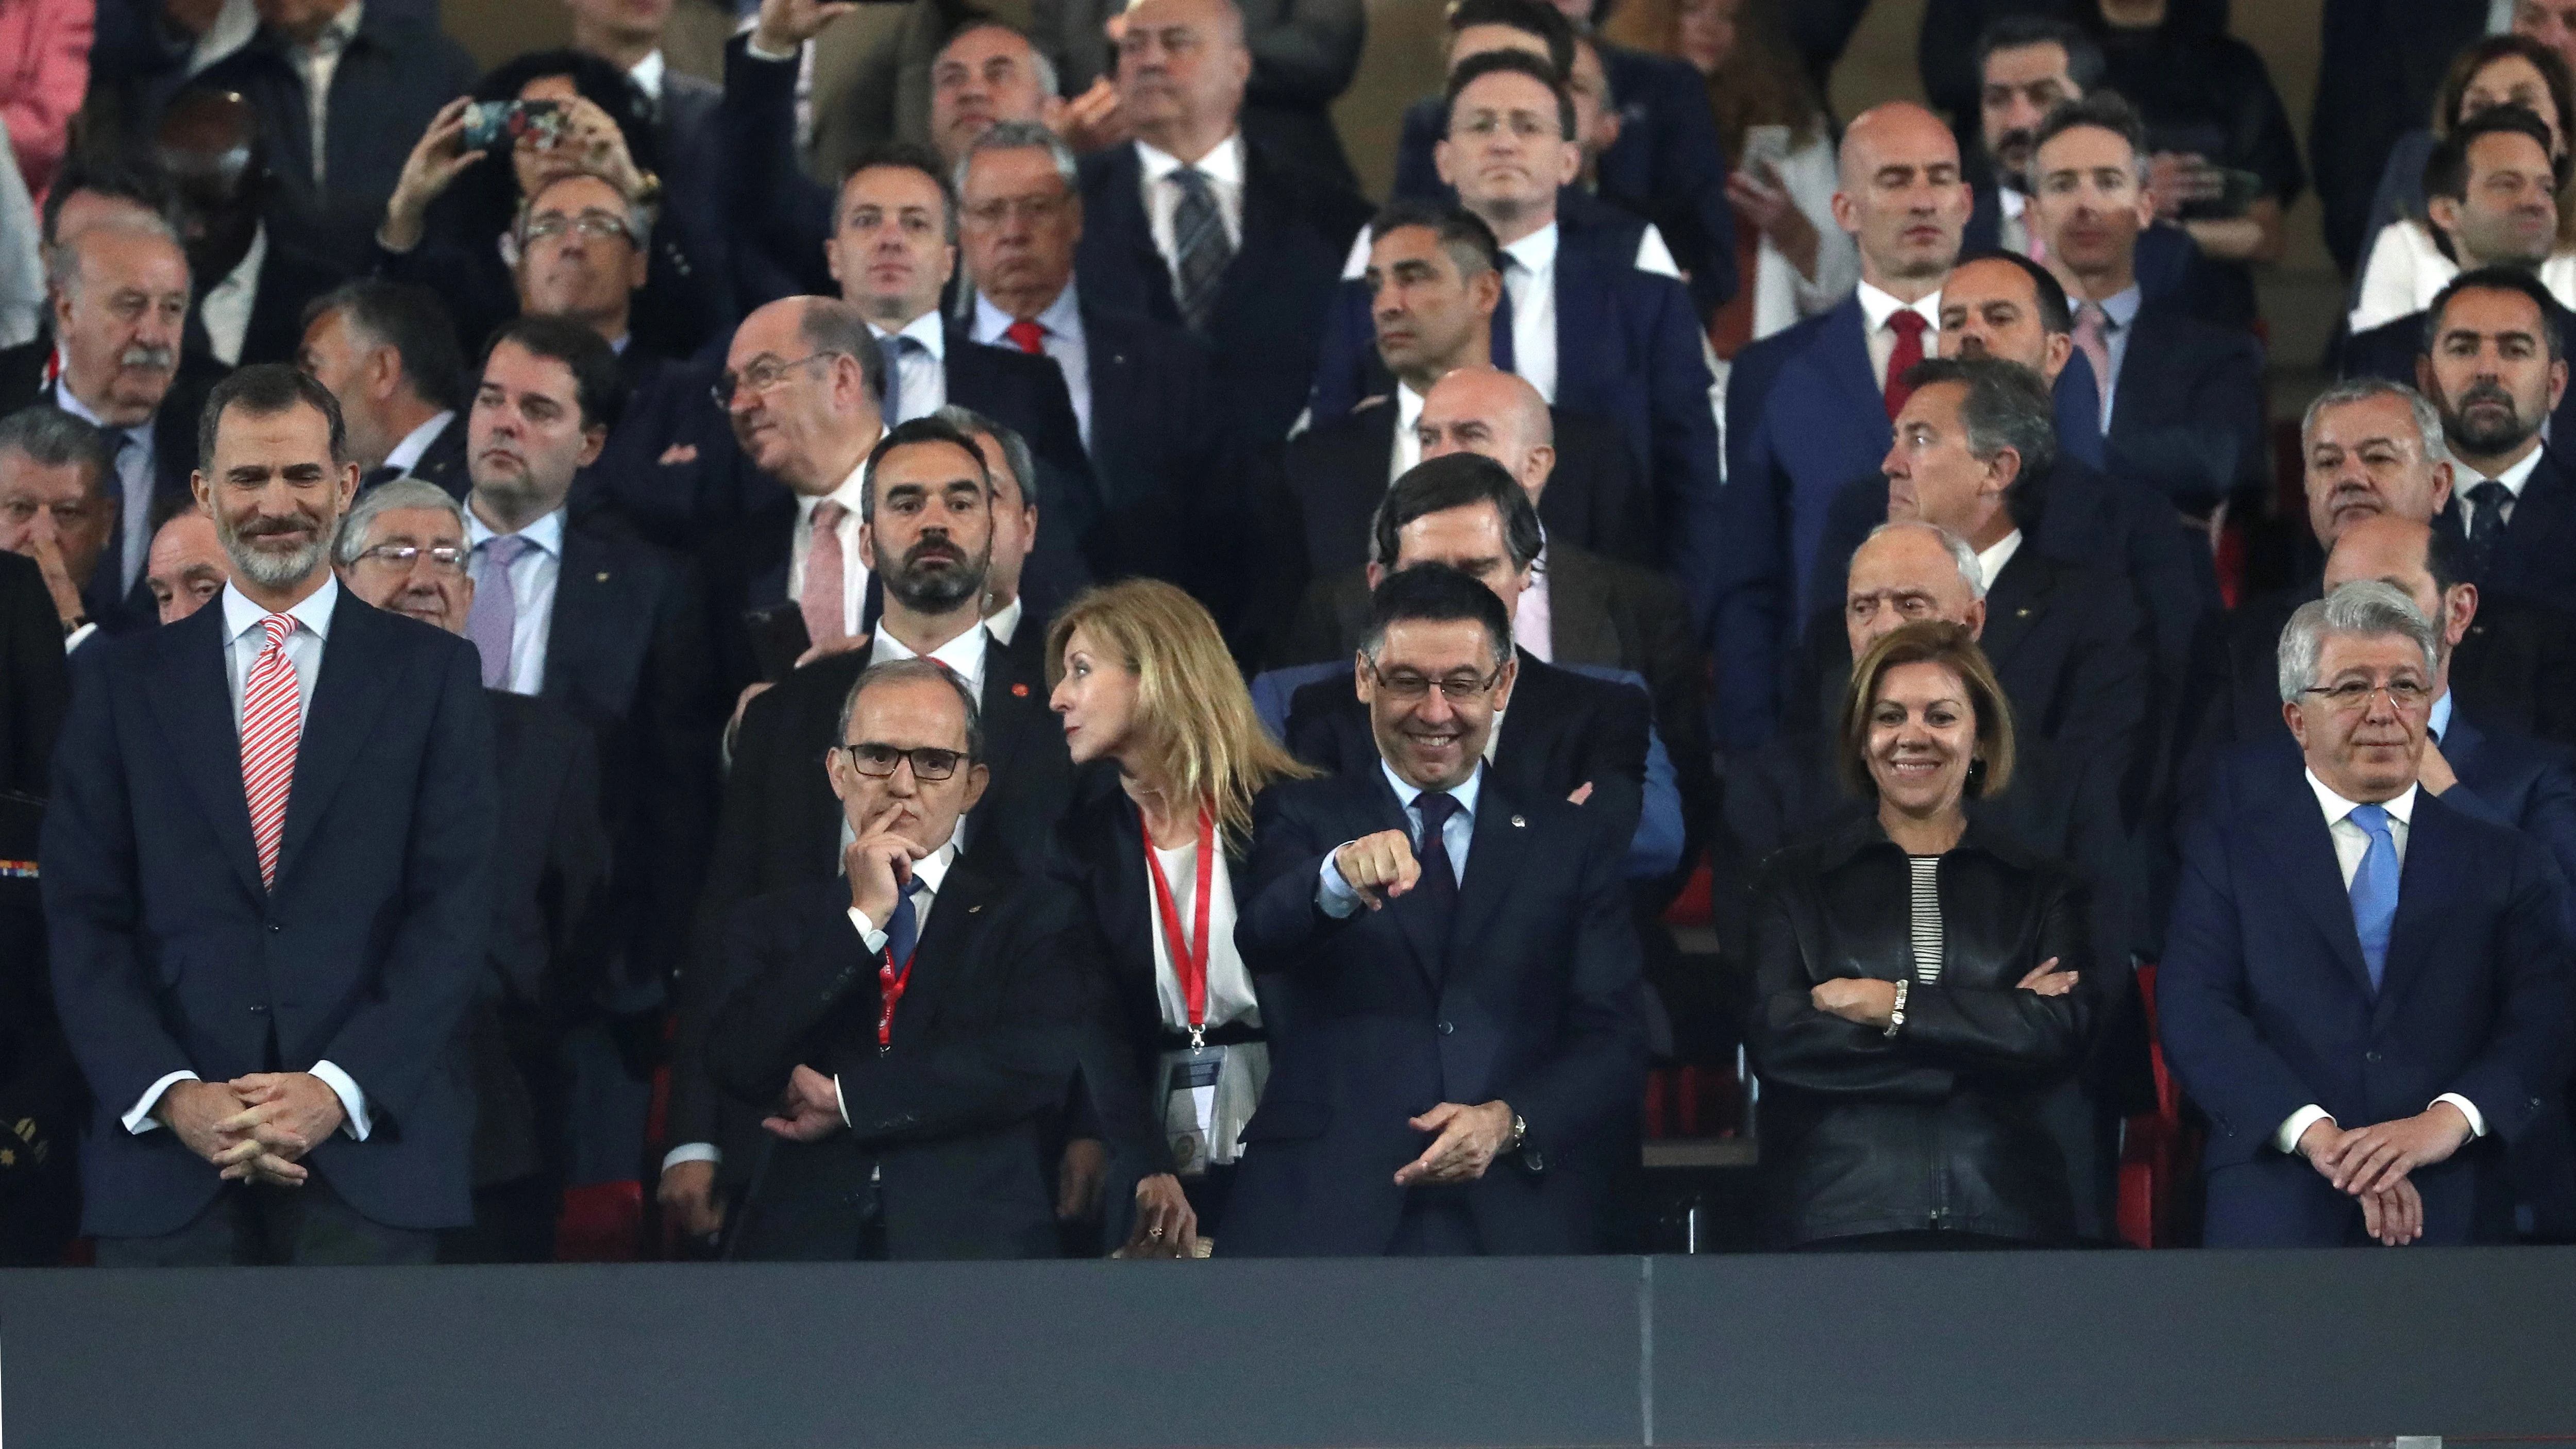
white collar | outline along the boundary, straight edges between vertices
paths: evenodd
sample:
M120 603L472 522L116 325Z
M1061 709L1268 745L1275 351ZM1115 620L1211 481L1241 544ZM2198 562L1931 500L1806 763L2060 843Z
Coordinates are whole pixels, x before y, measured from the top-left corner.
M1058 296L1033 319L1048 335L1077 340L1082 334L1076 283L1070 277ZM973 339L988 345L1007 345L1007 330L1018 318L995 304L980 291L975 295Z
M1231 133L1195 163L1195 168L1212 183L1240 189L1244 178L1244 144L1239 130ZM1145 183L1150 186L1161 182L1187 163L1139 139L1136 144Z
M1941 293L1937 289L1916 302L1904 303L1885 291L1864 280L1857 285L1856 296L1863 310L1868 331L1874 333L1886 327L1890 317L1900 310L1911 310L1924 318L1937 333Z
M2437 744L2449 735L2454 709L2453 697L2446 689L2432 704L2427 722L2429 737Z
M1007 605L986 617L983 623L995 641L1005 646L1009 645L1022 621L1024 613L1024 601L1015 596Z
M955 862L958 852L953 826L950 837L929 855L914 862L912 868L913 876L920 881L926 894L936 897L943 885L945 876Z
M663 98L666 64L662 51L657 47L628 71L628 77L647 98L658 105Z
M929 652L928 658L947 667L961 679L978 685L983 677L988 638L985 626L980 622ZM881 624L876 632L876 656L871 662L923 658Z
M1991 590L2000 574L2017 552L2023 541L2022 531L2016 528L1988 549L1979 551L1976 555L1986 589Z
M2525 457L2491 479L2478 478L2468 485L2473 489L2479 482L2490 481L2501 483L2513 499L2517 500L2542 459L2544 448L2536 442ZM2460 489L2458 494L2462 500L2461 507L2466 508L2466 489Z
M388 452L381 466L409 473L446 426L456 417L455 411L451 409L439 412L413 429Z
M1481 760L1476 769L1467 781L1446 792L1457 802L1463 813L1473 820L1485 766ZM1385 778L1393 788L1401 806L1411 808L1422 791L1401 778L1381 757L1381 767Z
M1997 192L1999 210L2004 217L2015 220L2022 219L2028 200L2020 191L2008 185L1998 185Z
M1396 384L1394 397L1397 413L1396 428L1400 437L1411 433L1416 426L1428 399L1399 378Z
M550 556L560 559L565 528L566 508L559 507L517 532L517 536L532 544ZM470 504L465 508L467 541L470 549L502 535L485 523Z
M108 424L72 392L66 371L58 375L53 389L57 406L97 428L109 432L121 432L139 445L149 448L152 442L150 421L128 428L118 429Z
M2360 804L2341 796L2327 787L2311 768L2304 771L2306 779L2329 825L2344 820ZM2411 783L2403 793L2382 803L2389 816L2399 824L2411 827L2411 814L2417 798L2418 786Z
M935 304L931 310L914 319L897 332L889 333L872 322L868 324L872 333L882 343L887 343L896 337L910 338L919 343L933 359L944 363L945 338L944 319Z
M1543 274L1551 269L1557 256L1561 235L1558 221L1552 220L1544 226L1501 249L1510 260L1518 263L1533 274Z
M326 566L322 585L286 612L304 628L327 641L331 616L339 594L336 576ZM221 595L227 642L237 641L243 634L259 627L271 612L242 593L237 585L228 581Z

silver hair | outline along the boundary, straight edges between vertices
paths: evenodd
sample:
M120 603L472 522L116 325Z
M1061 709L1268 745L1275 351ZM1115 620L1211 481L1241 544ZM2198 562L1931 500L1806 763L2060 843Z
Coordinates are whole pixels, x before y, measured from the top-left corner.
M1001 454L1023 510L1036 507L1036 465L1031 447L1018 431L974 409L951 403L934 411L931 415L970 437L981 435L993 438Z
M1981 601L1986 597L1987 587L1976 550L1964 539L1952 532L1935 524L1918 520L1906 520L1880 524L1867 535L1862 547L1882 536L1904 531L1922 531L1930 534L1943 545L1973 599Z
M2408 404L2422 445L2422 453L2427 467L2449 461L2440 415L2429 399L2406 385L2378 377L2356 377L2336 383L2312 401L2302 418L2300 437L2303 455L2312 444L2318 421L2326 410L2385 397L2401 398Z
M1041 149L1047 152L1069 194L1079 191L1078 161L1073 152L1055 132L1038 122L1005 120L996 122L969 146L954 167L954 187L962 198L974 156L985 152L1022 149Z
M437 510L452 516L461 539L467 531L463 506L442 487L417 477L397 478L361 492L342 520L333 547L334 562L343 568L352 565L365 550L369 534L382 514L403 510Z
M161 217L121 212L81 228L70 236L59 238L51 252L47 281L54 295L69 298L77 293L81 278L81 261L85 240L93 236L118 233L159 238L180 252L183 266L187 266L184 246L174 228Z
M76 466L83 472L85 493L114 502L120 497L109 485L114 476L113 457L103 430L48 403L36 403L0 419L0 452L16 452L44 469Z
M849 730L863 693L875 686L916 681L935 681L952 690L963 708L967 739L967 756L970 764L984 762L984 738L977 699L955 673L926 657L873 663L856 678L844 700L833 741L836 746L848 743Z
M2284 704L2296 703L2306 690L2317 687L2323 645L2328 636L2403 637L2420 649L2428 673L2437 667L2440 639L2434 628L2406 594L2393 585L2377 580L2360 580L2344 584L2325 597L2303 604L2285 625L2278 648L2278 688Z

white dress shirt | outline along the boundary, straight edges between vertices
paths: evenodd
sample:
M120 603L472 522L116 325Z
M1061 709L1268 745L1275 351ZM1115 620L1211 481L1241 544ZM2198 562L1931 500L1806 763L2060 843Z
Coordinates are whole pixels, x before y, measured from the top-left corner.
M1558 224L1553 221L1504 248L1503 274L1512 309L1513 370L1553 405L1558 378L1557 319L1554 270L1561 239Z
M269 247L264 220L255 226L253 238L239 263L210 288L198 307L213 355L228 367L238 365L247 327L256 304L258 280Z
M1236 903L1234 889L1220 836L1212 869L1208 924L1206 1025L1211 1028L1238 1021L1258 1027L1260 1015L1249 972L1235 944ZM1187 993L1176 969L1158 905L1152 899L1153 885L1147 881L1148 907L1158 999L1165 1028L1182 1033L1189 1029ZM1198 846L1195 839L1175 850L1155 848L1155 855L1185 931L1195 929Z
M1443 825L1443 844L1458 883L1462 885L1472 838L1477 801L1484 767L1480 765L1467 781L1448 792L1460 806ZM1348 884L1337 869L1338 850L1327 853L1320 868L1318 906L1331 918L1346 919L1361 909L1362 901L1356 889ZM1424 792L1401 779L1382 759L1381 768L1404 810L1408 832L1418 853L1424 821L1415 801Z
M1991 590L2000 574L2017 552L2023 541L2023 533L2016 528L1996 543L1976 555L1985 589Z
M1179 266L1176 250L1176 216L1184 191L1172 175L1185 164L1180 159L1137 140L1143 197L1153 241L1177 287ZM1206 178L1230 246L1237 251L1241 249L1245 178L1244 144L1239 131L1228 136L1194 164Z
M927 657L955 674L980 701L982 695L989 640L986 625L970 628L930 651ZM871 665L922 657L890 631L880 627L873 643Z
M2027 257L2031 250L2031 236L2027 219L2028 198L2012 186L1998 185L1997 192L1999 218L1998 231L1998 244L2001 249Z
M1421 461L1421 446L1416 428L1427 399L1408 384L1398 379L1394 395L1396 418L1390 461L1389 485Z
M397 469L407 476L450 422L457 416L454 410L446 410L438 413L409 432L388 452L382 466Z
M286 612L297 624L281 647L297 678L300 733L309 715L340 590L335 578L326 568L321 586ZM242 729L248 676L267 640L263 624L270 612L228 582L219 598L225 629L225 661L233 718L237 733ZM315 1063L308 1071L331 1088L342 1104L346 1119L341 1129L355 1139L365 1140L372 1129L364 1092L345 1071L326 1059ZM165 1075L150 1086L120 1120L128 1132L139 1136L163 1125L150 1115L164 1093L179 1080L202 1080L197 1072L184 1070Z
M2524 457L2491 479L2475 475L2462 468L2462 476L2453 489L2464 536L2468 533L2472 519L2473 509L2469 500L2471 491L2486 481L2500 482L2507 490L2507 498L2502 507L2501 522L2509 525L2521 494L2542 459L2542 447L2535 441Z
M1882 392L1886 389L1891 361L1897 341L1896 335L1888 326L1889 319L1899 310L1909 310L1924 318L1927 324L1923 337L1924 357L1933 357L1937 351L1941 294L1937 290L1910 304L1904 303L1866 280L1857 286L1856 296L1862 308L1866 325L1865 339L1875 381Z
M861 629L869 571L868 562L859 549L860 513L867 484L865 457L828 497L846 510L836 530L843 558L843 634L856 635ZM786 593L787 601L801 601L815 512L822 499L799 494L797 501L797 518L791 539L789 576Z
M884 350L894 373L894 389L884 416L887 426L929 415L945 405L944 348L945 344L944 319L936 307L892 334L870 323L870 330ZM895 338L908 339L914 346L899 345Z
M1515 604L1512 616L1512 633L1515 644L1543 662L1553 663L1552 630L1552 595L1549 586L1547 544L1542 530L1542 546L1533 564L1530 582ZM1492 758L1490 742L1487 759Z
M983 619L984 627L996 642L1008 648L1024 615L1024 601L1015 596L1010 602Z
M916 947L927 931L928 923L946 874L956 860L957 846L953 838L931 854L913 863L913 876L921 885L912 895L916 917ZM881 962L887 949L888 933L885 926L872 922L865 913L852 906L847 913L867 952ZM838 1075L834 1079L836 1097L845 1126L850 1125L845 1099L841 1097ZM909 963L898 963L897 969L909 973Z
M2442 251L2423 221L2401 218L2382 227L2368 247L2354 306L2348 317L2349 330L2356 333L2426 310L2431 300L2460 272L2458 262ZM2542 284L2563 305L2576 305L2576 248L2561 247L2542 263L2537 274Z
M1055 361L1064 378L1086 450L1091 444L1091 396L1089 391L1087 346L1075 285L1070 281L1056 299L1033 319L1042 330L1040 344L1044 355ZM984 344L1018 350L1005 333L1016 319L978 292L975 299L971 339Z
M2358 804L2334 792L2310 769L2304 775L2326 820L2344 887L2348 891L2371 845L2370 833L2348 818ZM2401 795L2383 802L2394 849L2402 871L2411 833L2411 818L2419 787L2410 785ZM2289 1115L2273 1137L2273 1146L2285 1153L2295 1153L2299 1139L2316 1121L2334 1119L2322 1107L2310 1104ZM2456 1093L2441 1093L2432 1102L2451 1102L2468 1121L2472 1138L2487 1135L2482 1113L2468 1098Z
M114 429L74 395L66 378L58 377L53 390L55 405L109 434L112 447L118 434L126 440L115 456L121 494L120 537L120 597L132 591L145 566L153 530L151 515L156 483L156 449L153 419L131 428Z
M656 47L627 72L628 77L658 112L663 96L667 65L663 52Z
M540 695L544 683L551 624L551 610L560 574L566 512L560 507L519 531L518 536L532 544L509 566L508 577L515 601L515 617L508 664L502 687L517 695ZM470 505L466 510L466 538L472 553L469 567L478 591L499 586L491 577L493 565L485 545L499 536Z

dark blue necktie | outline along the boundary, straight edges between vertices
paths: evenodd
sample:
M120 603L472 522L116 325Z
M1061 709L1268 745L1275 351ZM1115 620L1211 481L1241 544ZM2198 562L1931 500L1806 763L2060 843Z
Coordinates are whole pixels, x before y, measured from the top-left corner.
M886 944L896 971L907 973L918 942L918 917L914 897L926 885L916 873L905 882L888 926Z
M1421 838L1416 854L1421 871L1414 893L1420 897L1419 909L1434 922L1437 938L1445 943L1456 910L1459 878L1446 849L1444 824L1461 809L1459 802L1447 793L1425 791L1416 797L1415 806L1422 820Z
M2469 515L2466 542L2470 556L2472 580L2483 580L2492 560L2505 525L2504 508L2511 497L2510 491L2500 482L2491 479L2480 482L2468 490Z
M2372 988L2376 993L2382 983L2388 946L2399 897L2400 870L2387 810L2378 804L2357 805L2346 817L2369 836L2368 849L2353 877L2349 891L2356 928Z

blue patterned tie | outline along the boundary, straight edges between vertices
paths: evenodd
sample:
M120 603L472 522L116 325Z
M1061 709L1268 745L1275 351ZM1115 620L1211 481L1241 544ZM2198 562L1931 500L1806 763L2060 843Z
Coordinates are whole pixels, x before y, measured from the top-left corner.
M918 943L918 916L914 897L925 886L923 880L916 874L905 882L887 928L886 946L897 971L908 974L910 962Z
M1182 193L1174 214L1175 300L1189 330L1206 334L1222 276L1234 254L1207 176L1195 167L1183 166L1170 175Z
M2504 507L2511 499L2510 490L2500 482L2491 479L2480 482L2467 491L2468 510L2466 540L2470 557L2472 581L2483 580L2492 560L2505 524Z
M2372 988L2376 993L2383 979L2386 955L2399 897L2400 867L2386 809L2374 804L2356 806L2346 818L2370 836L2368 848L2352 880L2349 891L2355 924Z

